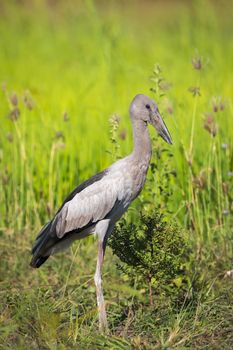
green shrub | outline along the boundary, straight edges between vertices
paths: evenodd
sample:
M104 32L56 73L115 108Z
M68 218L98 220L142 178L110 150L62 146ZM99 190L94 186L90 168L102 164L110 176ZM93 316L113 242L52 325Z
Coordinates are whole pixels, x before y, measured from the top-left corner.
M185 270L185 264L187 260L188 252L188 248L183 234L176 224L166 221L163 215L155 211L149 214L140 213L140 217L137 226L133 223L127 223L125 218L119 223L109 241L109 243L113 251L121 260L119 267L123 273L127 275L131 283L140 288L146 288L152 306L154 295L174 296L178 294L180 286L186 281Z

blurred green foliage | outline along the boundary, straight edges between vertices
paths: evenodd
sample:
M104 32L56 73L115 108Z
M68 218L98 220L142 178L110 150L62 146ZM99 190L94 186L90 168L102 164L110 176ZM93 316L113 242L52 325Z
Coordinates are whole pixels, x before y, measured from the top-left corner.
M233 34L231 1L137 1L12 0L0 2L0 217L0 300L0 348L5 349L77 349L77 345L84 349L133 349L201 348L206 347L228 349L232 342L232 298L231 283L223 277L225 269L232 269L232 137L233 121L232 94ZM155 98L172 136L175 145L168 147L157 136L153 142L153 155L146 185L138 200L133 203L126 216L127 226L131 221L138 231L142 222L139 214L142 208L147 218L154 208L153 203L171 222L176 221L185 230L185 240L192 252L185 268L195 276L187 282L196 296L190 296L187 303L177 308L167 308L166 298L158 299L155 307L148 306L147 294L137 285L132 286L124 275L116 269L117 258L107 249L104 281L112 337L104 337L98 334L96 322L95 291L93 281L95 246L91 238L73 245L71 251L51 258L41 270L32 272L28 266L31 243L41 227L54 213L66 195L79 183L110 164L114 160L129 153L132 148L131 126L127 110L130 102L136 93L145 93ZM175 236L170 238L170 243L180 236Z

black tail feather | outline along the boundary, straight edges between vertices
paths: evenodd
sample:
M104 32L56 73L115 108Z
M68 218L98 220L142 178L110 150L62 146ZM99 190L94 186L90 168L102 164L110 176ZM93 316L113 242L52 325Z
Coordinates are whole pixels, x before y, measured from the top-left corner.
M49 251L52 246L53 246L54 242L54 236L51 231L52 225L52 221L51 221L45 225L40 232L35 241L32 250L32 255L33 255L31 260L30 265L35 268L39 268L49 257L50 255Z
M57 237L55 226L56 226L56 221L52 220L45 225L40 232L37 237L33 245L31 253L32 253L32 258L30 264L31 267L38 268L47 260L59 243L65 243L62 249L64 249L69 246L69 241L71 242L75 239L75 235L78 239L77 235L84 230L92 226L92 223L88 224L81 229L73 230L66 233L64 237L60 238ZM67 241L67 245L65 244Z
M47 233L49 232L51 224L51 222L48 222L41 230L37 237L36 238L36 239L33 245L31 253L34 255L35 253L36 255L36 251L40 248L41 243L44 241L46 234Z
M35 260L33 257L30 264L30 266L34 268L38 268L50 257L48 256L42 256L38 258Z

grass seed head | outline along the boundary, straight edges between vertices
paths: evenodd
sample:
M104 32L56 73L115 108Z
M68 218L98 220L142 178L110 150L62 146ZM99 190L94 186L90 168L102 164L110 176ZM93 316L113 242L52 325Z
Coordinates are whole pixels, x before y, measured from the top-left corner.
M68 122L69 120L69 116L67 112L64 112L63 116L63 120L64 122Z
M32 98L29 92L30 91L25 91L23 98L24 103L26 107L28 110L32 110L34 107L34 103Z
M57 131L55 134L55 139L60 139L64 140L64 135L62 131Z
M192 181L194 188L204 189L206 187L207 179L206 173L203 169L198 176L192 178L194 179Z
M202 57L194 57L192 60L192 64L194 69L199 70L201 70L203 67L203 62Z
M225 111L224 110L226 106L226 101L223 100L221 96L217 97L213 97L212 102L212 106L213 112L217 113L217 112L221 111Z
M16 107L12 110L11 110L8 116L9 119L13 121L17 121L19 119L20 115L20 111L18 107Z
M13 107L14 105L16 107L18 104L18 98L16 93L14 92L10 97L10 101Z
M214 138L217 135L218 131L218 126L214 118L211 113L207 113L205 114L204 125L204 129L207 130Z
M188 90L191 94L192 93L193 96L201 96L200 87L196 86L191 86L193 87L189 87Z

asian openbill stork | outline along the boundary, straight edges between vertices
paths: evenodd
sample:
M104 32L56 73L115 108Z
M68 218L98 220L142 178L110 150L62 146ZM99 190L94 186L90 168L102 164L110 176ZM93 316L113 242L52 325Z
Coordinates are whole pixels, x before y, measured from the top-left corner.
M85 237L92 234L96 234L98 238L98 247L97 264L94 279L96 287L98 311L99 313L99 326L101 331L107 330L107 320L103 295L101 274L107 240L113 229L115 224L121 217L127 209L130 204L140 193L144 185L152 151L151 146L151 142L147 125L152 124L158 133L167 143L172 144L172 140L168 130L158 110L156 103L148 97L142 94L138 94L134 98L130 106L129 111L133 128L134 147L132 152L129 156L117 161L106 169L87 180L77 187L65 200L53 219L44 226L36 239L32 249L32 255L31 266L38 269L51 255L69 246L74 241Z

